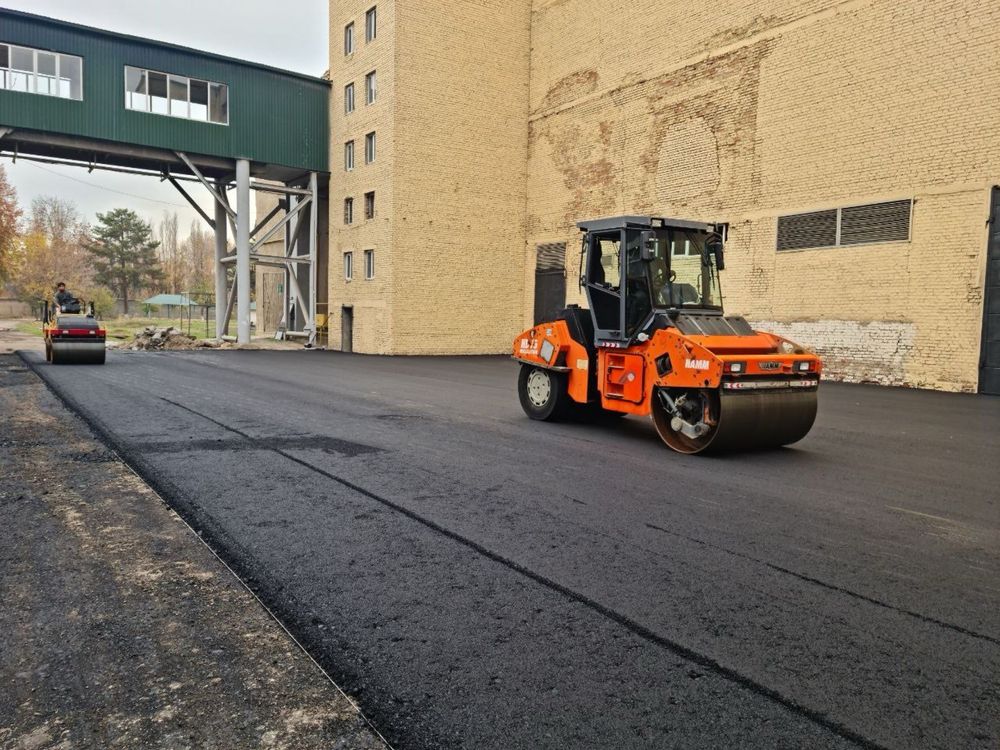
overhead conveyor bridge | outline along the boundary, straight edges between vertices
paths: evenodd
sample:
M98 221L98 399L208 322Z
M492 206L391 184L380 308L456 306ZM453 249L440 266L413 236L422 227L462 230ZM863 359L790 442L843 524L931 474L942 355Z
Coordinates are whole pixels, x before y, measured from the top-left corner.
M0 8L0 153L6 157L154 176L170 182L214 230L216 249L216 330L225 335L235 310L237 341L250 342L251 264L279 265L285 269L283 329L311 342L317 334L317 309L326 299L326 279L319 279L320 269L326 267L327 238L320 231L328 204L329 81L175 45L101 30ZM252 224L251 195L256 190L279 195L278 207ZM257 253L257 247L281 234L284 238L284 255ZM215 209L206 213L188 189L207 190Z

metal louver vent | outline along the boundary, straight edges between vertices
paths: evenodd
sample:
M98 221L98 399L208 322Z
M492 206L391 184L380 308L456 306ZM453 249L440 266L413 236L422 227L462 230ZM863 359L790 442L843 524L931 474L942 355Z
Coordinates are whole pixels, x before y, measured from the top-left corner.
M777 250L785 250L831 246L836 245L838 212L836 209L778 217Z
M911 200L897 201L842 208L841 215L840 245L848 245L866 243L905 241L910 237Z
M563 271L565 267L566 243L547 243L538 245L536 249L537 253L536 272L544 272Z
M908 241L910 237L912 208L912 199L901 200L778 217L777 250L788 250L890 242Z

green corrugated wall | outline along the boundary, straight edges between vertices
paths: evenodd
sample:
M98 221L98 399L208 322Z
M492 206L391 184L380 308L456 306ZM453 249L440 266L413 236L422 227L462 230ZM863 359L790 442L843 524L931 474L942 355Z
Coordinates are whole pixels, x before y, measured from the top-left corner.
M0 90L0 125L229 158L247 158L257 162L324 172L328 171L329 85L321 79L290 74L190 50L181 49L0 9L0 42L77 55L83 58L83 101ZM226 126L127 110L124 106L124 67L128 65L228 84L230 125Z

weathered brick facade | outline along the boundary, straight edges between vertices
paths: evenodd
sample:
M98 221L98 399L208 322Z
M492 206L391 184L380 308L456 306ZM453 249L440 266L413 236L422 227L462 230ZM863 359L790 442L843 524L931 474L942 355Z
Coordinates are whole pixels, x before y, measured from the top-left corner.
M694 3L647 0L525 0L521 2L402 0L378 3L378 39L364 44L364 13L373 3L331 0L331 76L334 82L331 201L331 308L353 305L355 350L403 353L503 352L514 334L532 321L535 246L567 241L568 302L577 301L578 219L635 212L729 222L731 227L723 286L727 309L821 351L836 378L974 391L981 330L989 190L1000 179L1000 5L992 0L784 0ZM914 200L910 241L776 252L777 216L905 198ZM374 221L358 220L364 190L379 190L379 214ZM363 73L379 70L379 99L368 108L363 103ZM379 151L375 165L363 165L363 134L378 127ZM375 280L364 282L361 252L375 246L380 256ZM344 284L337 260L344 249L355 249L355 281ZM352 136L359 145L354 173L342 173L343 141ZM341 91L353 79L360 96L356 113L344 117ZM345 59L342 47L344 23L355 20L357 52ZM355 195L355 227L343 228L342 196ZM331 344L337 346L338 321L333 320Z

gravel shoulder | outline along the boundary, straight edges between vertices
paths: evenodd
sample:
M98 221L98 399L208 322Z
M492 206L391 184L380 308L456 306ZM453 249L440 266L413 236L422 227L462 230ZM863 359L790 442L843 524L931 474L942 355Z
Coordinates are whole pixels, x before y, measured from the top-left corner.
M16 356L0 352L0 528L5 530L0 556L0 738L1 748L385 748L354 707L229 571L172 511L44 387Z

